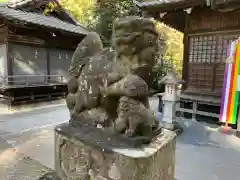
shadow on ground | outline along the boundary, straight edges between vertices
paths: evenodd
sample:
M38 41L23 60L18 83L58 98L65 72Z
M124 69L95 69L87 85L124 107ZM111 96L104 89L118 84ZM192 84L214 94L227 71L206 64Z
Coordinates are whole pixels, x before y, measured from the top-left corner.
M193 145L195 146L199 146L204 144L206 146L216 147L220 147L221 145L221 143L220 142L213 139L212 140L212 135L218 133L217 130L218 126L216 125L211 125L201 122L194 121L190 120L185 120L181 122L180 121L181 126L184 130L184 134L183 135L178 137L178 143L185 144Z
M217 130L218 126L214 125L210 125L205 123L192 121L193 120L182 120L180 123L184 130L183 134L182 134L177 138L176 159L176 176L178 180L214 180L239 179L240 163L240 140L233 135L222 134Z

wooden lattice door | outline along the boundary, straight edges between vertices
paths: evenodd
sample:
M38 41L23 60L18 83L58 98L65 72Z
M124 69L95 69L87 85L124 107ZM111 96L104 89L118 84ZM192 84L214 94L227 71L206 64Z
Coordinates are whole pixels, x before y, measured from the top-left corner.
M220 93L222 88L223 80L225 65L227 50L227 46L231 41L236 39L240 34L240 32L228 32L224 33L206 34L197 35L193 35L189 37L189 53L188 76L188 88L193 89L199 91Z

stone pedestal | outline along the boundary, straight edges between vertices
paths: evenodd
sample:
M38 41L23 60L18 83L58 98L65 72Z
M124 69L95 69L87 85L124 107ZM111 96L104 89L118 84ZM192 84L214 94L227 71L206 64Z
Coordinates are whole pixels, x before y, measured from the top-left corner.
M240 130L237 130L236 133L236 135L239 139L240 137Z
M240 118L238 117L237 126L236 135L239 139L240 137ZM239 112L240 114L240 111ZM238 114L238 116L239 116L239 115Z
M89 180L87 179L96 180L174 180L175 163L176 134L168 130L164 130L163 134L157 136L150 144L142 146L138 148L134 148L123 142L118 141L113 137L107 135L103 132L99 130L99 132L84 132L84 128L75 128L66 123L55 128L56 152L56 170L59 176L64 180Z

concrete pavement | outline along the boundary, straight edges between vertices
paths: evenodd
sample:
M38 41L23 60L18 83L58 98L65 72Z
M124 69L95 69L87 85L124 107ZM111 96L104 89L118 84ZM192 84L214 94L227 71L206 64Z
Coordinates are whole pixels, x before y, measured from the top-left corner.
M32 109L31 111L23 112L19 112L11 114L0 115L0 136L4 137L5 136L17 134L21 134L23 132L46 127L59 124L63 122L68 121L69 117L68 109L67 109L65 105L60 105L58 106L47 106L40 108Z
M176 158L176 176L177 180L225 180L229 179L234 180L239 180L240 162L240 140L232 135L225 135L218 132L216 126L196 122L189 120L185 120L180 122L184 129L184 133L178 137L177 141ZM68 109L64 106L59 106L59 107L39 109L28 112L14 114L10 115L0 116L0 138L0 151L3 151L0 155L0 169L5 167L1 165L1 162L10 162L19 160L15 154L21 154L23 153L38 160L45 165L52 168L54 167L54 140L53 131L55 124L59 124L68 120ZM157 108L157 99L151 99L151 106L155 111Z
M56 125L64 122L68 121L69 115L68 111L66 106L61 105L57 106L47 106L40 108L33 109L29 111L25 112L19 112L11 114L0 115L0 170L3 166L3 162L11 164L18 160L22 158L21 154L24 154L38 160L45 165L51 168L54 168L53 161L54 163L54 137L53 130Z
M180 180L225 180L230 179L237 180L239 179L240 163L240 140L233 135L227 135L219 133L216 126L211 126L204 123L200 123L189 120L184 120L186 121L181 123L184 128L184 133L178 137L177 141L176 156L176 178Z

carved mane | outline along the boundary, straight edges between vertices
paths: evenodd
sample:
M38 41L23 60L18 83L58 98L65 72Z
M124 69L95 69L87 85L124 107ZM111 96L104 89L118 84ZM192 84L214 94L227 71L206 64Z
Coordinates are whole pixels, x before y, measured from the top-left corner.
M98 34L94 32L90 32L78 45L73 55L70 65L69 71L70 75L74 77L78 77L79 76L81 71L84 66L85 65L89 62L90 58L98 53L103 50L103 45L99 35Z

